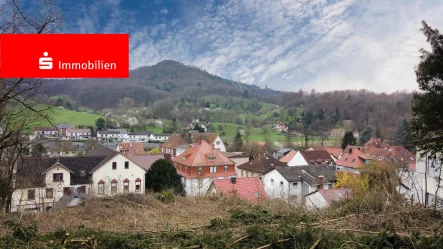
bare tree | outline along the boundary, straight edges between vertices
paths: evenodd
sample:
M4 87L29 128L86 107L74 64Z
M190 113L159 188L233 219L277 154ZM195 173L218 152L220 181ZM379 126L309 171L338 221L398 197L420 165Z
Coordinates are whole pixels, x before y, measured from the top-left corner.
M48 108L44 106L36 104L36 100L41 93L45 82L43 79L28 79L20 78L18 79L0 79L0 210L9 211L12 193L14 189L14 175L17 162L21 158L23 148L27 146L27 140L23 134L34 126L46 120L50 122L47 115ZM0 6L0 34L18 34L22 33L33 34L46 34L55 32L62 26L62 16L57 6L57 2L53 0L23 1L13 0Z

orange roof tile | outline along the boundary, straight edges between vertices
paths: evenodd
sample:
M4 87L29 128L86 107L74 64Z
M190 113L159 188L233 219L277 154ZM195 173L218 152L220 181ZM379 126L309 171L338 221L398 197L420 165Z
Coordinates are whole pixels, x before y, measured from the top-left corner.
M174 162L179 163L187 166L194 167L206 166L227 165L235 165L235 163L228 158L219 151L213 148L214 147L204 140L200 140L199 142L178 156L171 160Z
M363 166L364 165L364 161L370 159L369 157L364 154L360 151L361 147L355 146L350 146L346 147L342 154L341 158L336 161L336 165L341 166L353 168L359 168Z
M297 151L295 150L291 150L289 153L282 157L281 157L279 161L285 163L286 163L290 162L295 155L296 155Z
M192 134L192 142L195 143L199 142L202 139L206 140L209 143L213 144L219 135L215 133L194 133L196 134Z

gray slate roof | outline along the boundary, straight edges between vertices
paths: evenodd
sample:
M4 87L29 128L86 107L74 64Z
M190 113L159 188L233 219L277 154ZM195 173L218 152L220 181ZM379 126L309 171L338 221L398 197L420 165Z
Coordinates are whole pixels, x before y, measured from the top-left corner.
M274 168L289 182L299 181L303 180L305 182L310 185L317 185L323 182L326 183L331 183L336 181L336 176L334 171L330 167L324 166L317 166L312 165L310 166L301 166L279 167ZM319 176L323 176L323 180L321 177Z

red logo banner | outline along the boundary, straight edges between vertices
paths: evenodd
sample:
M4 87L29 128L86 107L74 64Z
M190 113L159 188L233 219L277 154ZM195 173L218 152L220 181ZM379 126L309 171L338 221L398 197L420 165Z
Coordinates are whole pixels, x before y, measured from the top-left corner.
M129 78L129 34L12 34L0 35L0 78Z

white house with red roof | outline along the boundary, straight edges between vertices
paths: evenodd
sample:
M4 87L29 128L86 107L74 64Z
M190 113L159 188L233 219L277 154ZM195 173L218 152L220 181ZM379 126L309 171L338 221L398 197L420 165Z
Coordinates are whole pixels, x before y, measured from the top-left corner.
M219 150L214 148L214 145L210 144L203 139L202 139L184 152L172 159L172 162L177 171L182 177L185 189L187 195L205 195L210 185L214 179L227 179L235 176L235 163L227 157Z

